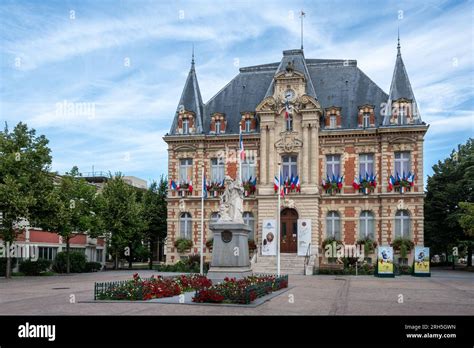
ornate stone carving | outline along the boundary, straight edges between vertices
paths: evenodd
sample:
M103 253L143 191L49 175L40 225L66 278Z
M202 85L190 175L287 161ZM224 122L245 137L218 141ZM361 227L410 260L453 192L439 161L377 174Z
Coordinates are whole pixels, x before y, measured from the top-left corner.
M295 203L294 200L287 198L285 198L281 204L283 208L287 208L296 209Z
M272 111L276 110L276 106L277 104L275 99L271 96L266 98L256 107L256 111Z
M230 222L243 223L243 196L244 190L240 183L231 179L228 175L225 178L225 190L220 199L220 205L219 209L220 217L218 222Z
M296 137L298 133L296 132L284 132L281 134L282 138L276 142L275 146L276 146L278 152L281 153L288 153L297 152L302 147L303 143L302 141L296 138Z

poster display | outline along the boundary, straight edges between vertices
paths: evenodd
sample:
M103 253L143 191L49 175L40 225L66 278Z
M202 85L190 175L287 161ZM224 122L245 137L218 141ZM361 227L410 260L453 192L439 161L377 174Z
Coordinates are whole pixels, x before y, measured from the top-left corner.
M394 277L393 252L393 248L389 246L378 246L377 263L377 275L383 277Z
M262 225L262 255L272 256L276 256L277 247L277 243L276 236L277 238L276 220L272 219L266 219L268 220L263 220Z
M297 242L298 240L297 248L297 252L298 256L304 256L308 253L308 248L311 242L311 219L298 219L297 222Z
M430 258L429 247L419 246L415 246L414 263L414 270L413 275L418 276L430 276Z

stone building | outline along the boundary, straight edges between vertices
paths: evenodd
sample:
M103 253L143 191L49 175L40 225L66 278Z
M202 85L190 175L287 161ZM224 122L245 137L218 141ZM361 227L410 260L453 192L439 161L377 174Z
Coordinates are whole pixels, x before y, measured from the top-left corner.
M334 261L325 256L322 246L325 240L338 240L347 245L354 245L362 239L372 239L380 245L389 245L396 238L408 238L418 245L423 245L423 139L428 127L421 119L398 44L395 67L388 95L358 68L356 60L307 59L301 49L284 51L280 62L241 68L239 74L206 103L202 101L193 57L190 71L169 133L163 136L169 150L168 178L174 182L168 197L168 235L166 249L167 263L176 263L181 257L199 252L201 208L202 167L210 190L204 209L204 240L211 238L209 224L217 216L221 183L225 174L238 179L239 128L242 129L246 158L242 162L242 177L247 193L244 202L244 219L252 228L256 249L251 263L255 271L275 271L275 256L262 254L262 223L268 219L276 219L278 209L274 181L281 163L281 176L287 185L281 201L281 234L282 272L302 273L306 255L312 255L310 264L316 266ZM298 239L301 219L310 225L310 240L302 246ZM194 246L183 254L176 251L175 242L178 238L191 239ZM395 258L396 262L412 262L409 258ZM205 247L206 261L212 257L212 253Z

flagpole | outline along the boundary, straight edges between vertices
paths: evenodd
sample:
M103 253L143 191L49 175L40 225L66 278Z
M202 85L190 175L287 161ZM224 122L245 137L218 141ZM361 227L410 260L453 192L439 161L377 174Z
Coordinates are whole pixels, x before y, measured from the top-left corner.
M279 161L278 166L278 176L280 181L279 183L278 198L277 219L277 275L280 276L280 214L281 194L282 185L281 178L281 164Z
M201 178L202 184L201 191L201 227L200 246L200 274L202 275L204 274L203 253L203 249L204 229L204 164L203 162L202 170L202 174Z

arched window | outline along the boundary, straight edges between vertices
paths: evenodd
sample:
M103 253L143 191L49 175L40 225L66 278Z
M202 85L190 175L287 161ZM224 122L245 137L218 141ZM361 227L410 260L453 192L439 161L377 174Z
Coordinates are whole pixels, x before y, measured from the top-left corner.
M187 213L182 213L180 217L180 237L182 238L191 240L192 238L192 219L191 214L186 212Z
M410 236L410 216L408 211L406 210L398 210L395 216L395 238L409 238Z
M326 222L326 234L327 238L331 238L332 237L336 239L337 240L341 240L340 223L340 217L338 212L334 211L330 211L327 215Z
M251 229L250 233L249 234L249 240L254 240L254 228L255 220L253 214L250 212L244 212L243 215L243 219L245 224L249 226Z
M360 226L359 231L359 235L360 239L364 239L368 238L369 239L374 240L375 232L374 234L375 228L375 224L374 215L372 212L368 211L362 211L360 215L360 219L359 224Z

